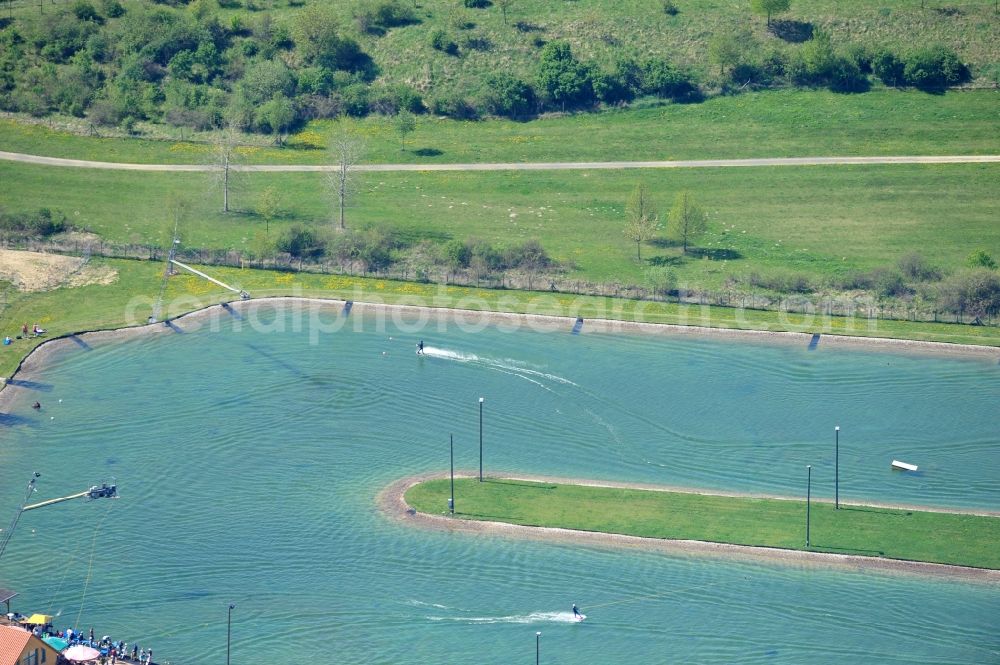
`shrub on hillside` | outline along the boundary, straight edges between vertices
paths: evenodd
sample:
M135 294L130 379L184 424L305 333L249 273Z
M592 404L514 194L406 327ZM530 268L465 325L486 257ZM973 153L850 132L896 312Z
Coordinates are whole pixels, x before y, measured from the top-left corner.
M431 111L435 114L445 116L459 120L474 120L478 118L478 111L470 101L460 94L443 94L431 100L430 107Z
M34 212L14 213L6 213L0 212L0 230L19 236L36 237L46 237L67 230L66 217L63 213L46 208L42 208Z
M432 32L430 38L430 44L432 48L453 55L457 55L458 51L458 45L453 41L445 30L441 29L437 29Z
M995 271L984 268L973 268L955 274L941 285L939 291L939 303L946 310L959 315L969 315L975 317L975 323L981 323L982 318L991 318L1000 313L1000 278Z
M547 43L542 49L537 70L537 76L540 92L556 107L564 109L592 105L595 100L593 85L593 67L578 60L574 55L568 42L561 41Z
M358 27L362 32L381 33L393 27L403 26L418 22L415 12L411 6L403 3L399 0L382 0L371 5L365 6L356 17Z
M315 259L321 257L326 251L327 241L315 230L299 225L294 225L283 232L276 242L276 246L279 251L285 252L294 258L305 259Z
M929 281L941 279L942 275L940 270L929 262L923 255L918 252L910 252L899 259L897 265L903 275L910 279L918 281Z
M950 86L957 85L968 80L970 76L968 69L959 59L955 51L940 45L936 45L917 49L907 55L903 73L905 80L908 84L921 89L933 91L942 90Z
M535 112L536 104L536 99L534 91L531 86L520 79L506 72L496 72L486 76L482 96L482 107L491 114L517 119L528 117Z

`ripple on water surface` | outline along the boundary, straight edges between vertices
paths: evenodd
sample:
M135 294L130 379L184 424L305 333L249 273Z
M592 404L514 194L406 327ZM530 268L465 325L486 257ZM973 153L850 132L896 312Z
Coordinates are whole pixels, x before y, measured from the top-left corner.
M366 323L362 332L345 329L310 342L309 331L263 334L249 330L165 335L67 354L44 373L43 413L15 405L25 422L0 425L0 500L16 506L30 470L41 469L40 499L115 476L123 497L120 501L67 504L25 514L3 560L3 584L21 591L18 609L59 613L58 621L153 646L159 659L188 664L224 658L226 606L233 601L234 662L267 663L286 658L291 645L314 644L335 662L466 663L530 661L538 630L544 657L577 662L878 663L998 662L1000 601L996 587L902 576L678 557L413 530L383 518L374 506L377 492L400 476L448 467L448 435L454 433L458 468L478 467L479 396L483 404L486 469L802 495L805 464L814 464L814 496L832 495L833 424L841 424L841 498L999 509L1000 497L995 407L1000 393L1000 370L985 362L634 335L462 332L455 327L422 331L428 353L415 357L416 336ZM920 475L893 474L887 467L893 457L921 464ZM568 610L575 602L590 618L577 625Z

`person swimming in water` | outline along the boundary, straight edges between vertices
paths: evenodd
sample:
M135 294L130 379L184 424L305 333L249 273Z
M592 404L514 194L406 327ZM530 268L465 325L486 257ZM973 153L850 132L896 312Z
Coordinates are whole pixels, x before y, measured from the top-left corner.
M424 353L424 344L423 340L420 340L417 345L417 354L419 355L423 355Z

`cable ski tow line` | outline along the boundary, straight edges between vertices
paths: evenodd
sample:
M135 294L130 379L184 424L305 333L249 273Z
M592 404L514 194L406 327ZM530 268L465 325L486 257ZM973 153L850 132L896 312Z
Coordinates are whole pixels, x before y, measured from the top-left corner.
M77 619L72 626L78 626L81 618L85 603L87 593L92 574L93 562L96 550L96 543L101 527L109 514L114 503L109 503L108 507L103 517L95 528L92 543L92 549L86 578Z
M169 258L168 262L178 266L215 284L240 295L242 301L250 298L248 293L224 283L194 268L172 258Z

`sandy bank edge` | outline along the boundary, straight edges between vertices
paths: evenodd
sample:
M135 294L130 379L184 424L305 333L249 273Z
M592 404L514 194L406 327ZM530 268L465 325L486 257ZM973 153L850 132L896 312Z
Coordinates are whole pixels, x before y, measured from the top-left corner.
M389 314L397 313L452 321L472 327L491 324L514 330L522 327L535 331L565 331L573 328L575 317L540 314L501 312L400 304L387 304L352 301L352 310ZM707 338L722 338L771 344L806 345L812 340L814 333L727 328L603 319L585 319L582 332L666 334ZM169 325L160 322L114 329L82 331L55 337L44 342L23 358L7 382L0 385L0 408L8 406L15 399L9 382L41 372L46 361L60 351L82 345L80 341L101 342L132 338L141 335L174 332ZM979 357L1000 359L1000 347L960 344L881 337L861 337L827 334L821 334L820 348L837 347L956 357ZM171 319L169 324L196 324L202 319L228 312L244 312L253 307L282 305L344 308L346 300L290 296L276 296L211 305Z
M377 506L388 518L406 525L433 530L622 549L636 549L667 554L719 558L805 567L839 568L860 571L875 571L937 577L995 584L1000 584L1000 571L961 566L829 553L801 551L687 540L667 540L547 527L534 527L466 519L420 513L406 503L404 496L408 489L423 481L446 477L444 473L435 472L402 478L382 490L377 497ZM649 489L649 485L616 483L615 487ZM521 479L542 482L555 482L543 477L529 477ZM460 477L475 477L472 473Z

